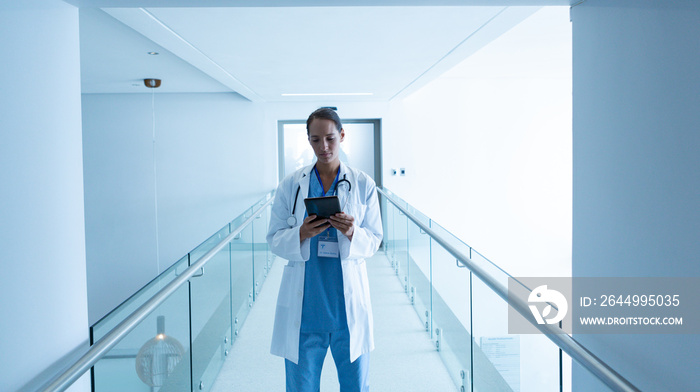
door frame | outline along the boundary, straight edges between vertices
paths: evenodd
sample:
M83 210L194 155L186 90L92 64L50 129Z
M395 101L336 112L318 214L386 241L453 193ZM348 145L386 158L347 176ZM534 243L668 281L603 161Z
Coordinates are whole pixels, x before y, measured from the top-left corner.
M350 119L346 120L341 120L343 124L370 123L374 125L374 178L377 186L382 186L382 172L383 174L381 135L381 119ZM278 181L282 180L284 176L284 152L284 125L289 124L305 124L307 120L278 120Z

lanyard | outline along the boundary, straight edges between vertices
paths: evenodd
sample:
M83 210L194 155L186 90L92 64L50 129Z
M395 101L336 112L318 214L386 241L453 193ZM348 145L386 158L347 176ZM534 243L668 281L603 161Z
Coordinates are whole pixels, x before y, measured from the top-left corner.
M322 191L322 196L326 196L326 193L324 189L323 183L321 180L320 175L316 167L314 165L314 171L316 175ZM337 184L338 179L339 178L340 168L339 168L333 183L332 183L330 188L329 189L329 193L332 189L334 184ZM336 192L337 190L337 185L336 186Z
M314 165L314 171L317 177L322 192L322 196L326 196L326 193L324 189L323 183L321 180L320 175L316 167ZM329 193L330 191L332 194L333 185L336 184L336 193L337 191L337 182L339 178L340 168L339 168L333 183L329 189ZM331 227L329 227L325 232L325 239L330 239L331 235Z

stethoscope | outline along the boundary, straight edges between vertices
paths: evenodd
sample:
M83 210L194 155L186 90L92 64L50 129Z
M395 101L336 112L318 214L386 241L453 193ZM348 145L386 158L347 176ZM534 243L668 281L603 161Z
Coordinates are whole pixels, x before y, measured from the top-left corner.
M301 187L299 184L295 195L293 207L291 214L287 219L287 223L290 227L294 227L296 225L297 221L295 214L296 207L299 194ZM351 184L349 180L347 180L347 174L343 174L343 178L336 182L335 187L335 193L337 196L339 186L344 183L347 184L348 198L351 188ZM305 173L302 178L306 176ZM346 201L347 204L347 198Z

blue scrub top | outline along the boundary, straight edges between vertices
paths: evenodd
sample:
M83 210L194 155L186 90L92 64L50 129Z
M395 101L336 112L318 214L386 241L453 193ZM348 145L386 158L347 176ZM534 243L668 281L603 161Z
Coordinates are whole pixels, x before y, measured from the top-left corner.
M337 230L331 227L320 234L310 239L310 258L306 263L305 272L303 305L302 306L301 332L329 332L347 329L347 324L343 286L341 262L340 258L318 257L318 242L321 237L328 237L337 242ZM324 194L323 187L315 173L310 176L309 191L309 197L329 196L335 193L338 178L336 178L328 194Z

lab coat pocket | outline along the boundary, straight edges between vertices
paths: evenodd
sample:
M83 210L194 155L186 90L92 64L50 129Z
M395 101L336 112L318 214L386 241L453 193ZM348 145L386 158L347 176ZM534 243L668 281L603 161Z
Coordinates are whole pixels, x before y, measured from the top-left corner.
M282 307L289 308L293 306L295 293L302 289L301 288L298 281L298 275L301 268L294 265L286 265L284 269L279 291L277 305Z
M368 301L368 293L365 287L367 282L366 277L366 272L365 261L362 259L357 259L353 260L347 260L343 269L345 275L344 282L347 282L345 289L346 302L351 303L351 310L355 311L365 308Z

